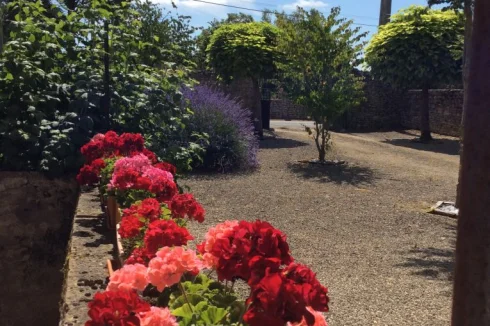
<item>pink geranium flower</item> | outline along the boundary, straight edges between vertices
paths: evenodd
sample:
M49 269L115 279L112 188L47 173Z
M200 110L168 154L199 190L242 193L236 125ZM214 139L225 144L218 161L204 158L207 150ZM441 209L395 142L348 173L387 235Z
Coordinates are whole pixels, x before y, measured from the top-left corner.
M188 272L197 273L202 269L202 262L197 256L195 251L190 249L186 250L182 247L176 247L172 248L168 247L163 247L156 253L156 257L149 261L147 277L149 281L152 285L156 286L158 291L163 291L163 289L179 282L184 273Z
M315 319L314 324L311 326L328 326L328 325L324 316L321 312L313 310L311 307L307 307L307 310L311 313L312 313ZM286 326L308 326L308 324L304 318L301 322L297 323L292 323L288 322Z
M205 236L205 240L204 247L205 252L210 252L212 249L215 242L219 239L227 237L233 234L233 228L238 225L238 221L234 220L231 220L218 224L213 228L209 229Z
M149 283L146 276L147 274L147 267L141 264L134 264L130 265L125 265L120 269L116 270L110 278L110 282L108 285L107 289L111 291L115 291L122 290L130 291L134 289L142 291L146 288Z
M143 313L140 318L141 322L141 326L177 326L179 325L175 317L173 316L168 308L151 307L150 311Z
M142 154L139 154L132 157L124 157L117 160L114 165L114 169L112 178L108 185L108 188L111 189L115 188L118 182L118 178L124 176L123 171L128 170L133 171L140 175L142 174L144 169L151 166L151 162L148 157Z

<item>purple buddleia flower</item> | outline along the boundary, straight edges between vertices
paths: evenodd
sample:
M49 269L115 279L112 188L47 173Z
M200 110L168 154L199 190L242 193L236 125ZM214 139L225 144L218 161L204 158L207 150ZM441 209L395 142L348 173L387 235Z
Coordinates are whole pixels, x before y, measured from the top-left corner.
M249 169L258 167L257 153L258 149L258 141L254 133L254 127L252 121L252 115L250 111L243 108L239 103L222 92L206 86L197 86L193 89L183 89L184 98L188 101L191 109L194 113L191 119L189 129L196 132L203 133L207 133L209 137L209 142L203 164L205 168L224 170L230 170L236 168Z

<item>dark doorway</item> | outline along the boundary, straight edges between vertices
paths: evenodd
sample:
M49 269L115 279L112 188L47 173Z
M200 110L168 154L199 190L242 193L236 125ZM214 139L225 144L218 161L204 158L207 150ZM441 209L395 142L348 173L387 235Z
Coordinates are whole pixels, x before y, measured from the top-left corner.
M270 111L271 101L269 100L261 100L261 104L262 120L262 125L263 129L270 129Z

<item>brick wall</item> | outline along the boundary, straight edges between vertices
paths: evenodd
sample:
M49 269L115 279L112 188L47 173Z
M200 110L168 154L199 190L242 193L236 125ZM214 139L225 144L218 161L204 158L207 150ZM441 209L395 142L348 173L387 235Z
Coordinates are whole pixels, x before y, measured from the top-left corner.
M392 88L383 83L371 80L366 80L364 87L364 98L359 106L346 111L336 124L337 129L343 129L355 131L370 131L396 129L401 127L401 122L400 113L403 109L403 101L399 101L403 97L403 93Z
M408 129L419 129L419 112L421 103L421 90L412 90L405 92L398 91L377 81L368 80L365 85L365 98L361 105L348 111L335 122L334 130L361 131L391 130L403 128ZM460 125L462 116L463 96L463 89L435 89L430 91L429 105L431 130L435 133L457 137L460 135ZM271 119L307 119L306 109L293 103L287 99L281 99L271 101Z
M292 102L291 100L287 99L272 99L270 108L271 112L271 119L299 120L305 120L309 118L306 112L305 108Z
M458 137L460 134L460 126L462 117L463 97L463 90L457 89L439 89L435 90L430 90L429 106L430 122L430 126L432 131L440 134ZM422 102L421 94L421 90L412 90L407 92L406 97L406 106L405 110L401 111L401 122L403 127L411 129L419 129L419 109Z
M421 90L411 90L407 92L398 91L383 83L367 78L364 85L365 97L361 105L348 111L335 122L334 130L361 131L392 130L401 128L414 129L419 129L419 111L421 103ZM432 131L444 135L459 136L463 99L463 91L459 89L435 89L430 91L430 122ZM309 119L305 108L292 102L283 94L279 94L278 99L271 100L271 119L300 120ZM230 87L218 86L234 97L240 98L246 107L255 93L246 81L241 81ZM218 85L212 75L204 75L196 78L206 84Z

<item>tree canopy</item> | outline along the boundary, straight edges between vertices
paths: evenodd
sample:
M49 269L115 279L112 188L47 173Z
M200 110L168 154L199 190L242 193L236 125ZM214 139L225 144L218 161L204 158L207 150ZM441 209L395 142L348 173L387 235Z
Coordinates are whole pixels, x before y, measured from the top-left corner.
M228 13L226 19L219 20L215 19L209 23L209 27L202 29L201 33L197 36L195 40L196 44L196 52L194 58L194 60L197 65L199 69L203 70L207 69L206 60L206 50L209 44L212 35L214 31L222 25L227 24L245 23L249 23L254 22L253 16L241 12L239 13Z
M443 82L457 76L460 72L463 47L463 22L454 11L433 10L422 6L412 6L392 16L390 23L380 27L378 33L374 35L366 49L366 60L374 76L400 87L420 87L438 82Z
M262 22L253 22L250 23L225 24L216 29L212 35L206 51L208 55L207 58L209 65L218 75L222 80L230 82L233 78L248 77L256 79L270 75L275 71L276 66L278 37L280 32L278 28L268 23Z

